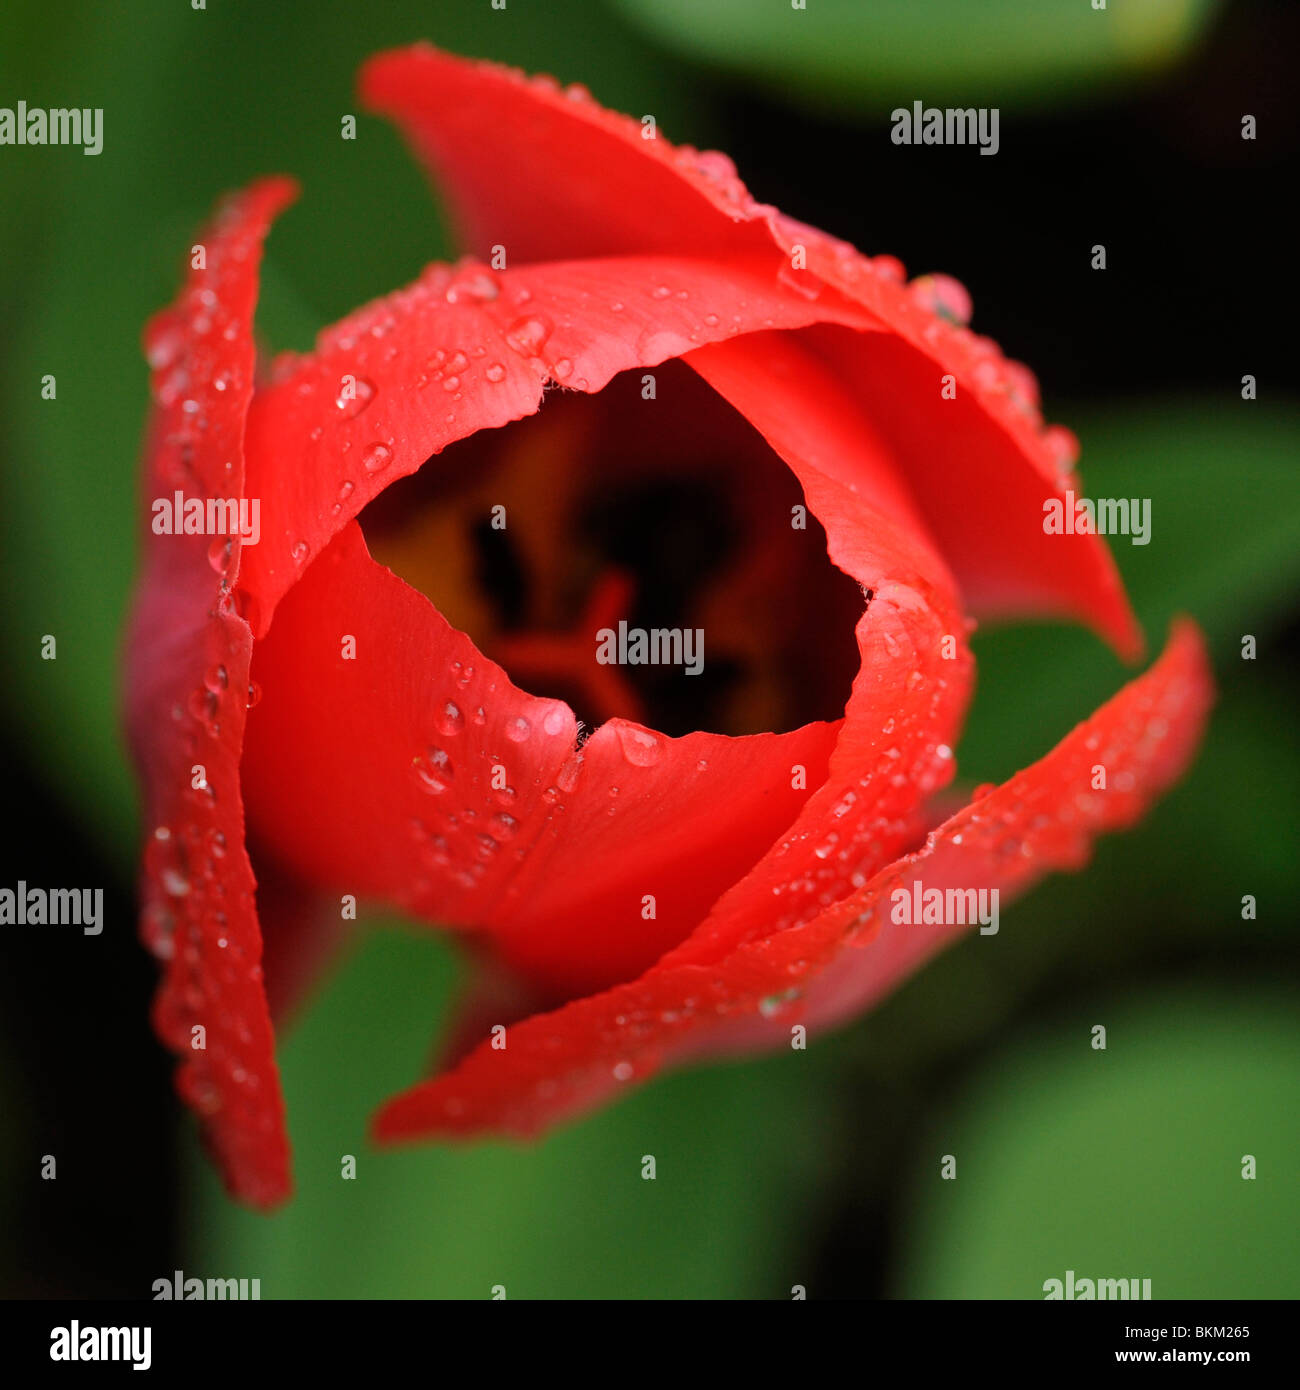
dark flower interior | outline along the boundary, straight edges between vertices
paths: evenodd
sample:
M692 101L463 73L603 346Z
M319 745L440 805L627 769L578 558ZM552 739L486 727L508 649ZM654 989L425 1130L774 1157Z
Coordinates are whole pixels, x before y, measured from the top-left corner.
M676 361L618 376L597 396L553 389L537 415L459 442L386 490L367 507L360 519L373 556L423 593L526 691L567 700L588 730L619 715L676 737L698 729L738 736L840 718L859 661L853 629L865 603L859 586L830 563L823 527L805 507L798 482L758 433L689 368ZM598 631L618 629L619 620L639 629L701 629L703 669L688 675L685 664L615 664L597 661Z

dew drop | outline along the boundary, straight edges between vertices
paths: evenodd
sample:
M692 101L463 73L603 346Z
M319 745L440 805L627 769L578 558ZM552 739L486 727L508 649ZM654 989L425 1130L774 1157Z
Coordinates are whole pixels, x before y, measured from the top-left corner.
M370 405L376 394L376 388L367 378L356 378L354 383L345 383L336 398L335 405L341 419L353 419Z
M760 1014L765 1018L772 1018L781 1012L800 996L800 990L796 988L784 992L770 995L761 999L758 1006Z
M486 270L480 268L463 273L452 280L445 292L445 298L448 303L487 302L497 299L500 291L499 284L494 276Z
M965 326L970 323L973 313L971 297L963 285L953 277L940 273L918 277L910 287L913 297L926 308L943 320L955 325Z
M651 766L658 762L662 750L660 738L650 732L632 725L620 724L617 728L618 737L624 755L628 762L636 766Z
M188 895L190 891L190 882L181 872L169 867L163 870L161 877L163 885L167 893L173 896L180 897Z
M183 345L183 334L175 324L161 319L147 335L146 352L147 360L151 368L158 370L168 367L175 361Z
M538 316L527 316L516 321L507 332L506 341L513 350L527 357L536 356L550 335L552 327L547 320Z
M417 756L412 763L412 772L417 785L423 790L432 794L439 794L447 789L454 777L452 765L446 752L440 748L430 747L424 755Z
M362 464L366 471L373 474L381 471L387 467L392 459L392 452L390 448L382 443L376 442L368 446L362 455Z
M1060 474L1067 475L1072 471L1079 458L1080 448L1078 439L1067 427L1053 424L1044 431L1043 442L1050 454L1055 467Z

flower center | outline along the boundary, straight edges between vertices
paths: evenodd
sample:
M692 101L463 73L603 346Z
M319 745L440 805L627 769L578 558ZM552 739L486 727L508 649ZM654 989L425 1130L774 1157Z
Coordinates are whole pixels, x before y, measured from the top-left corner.
M858 586L829 562L823 529L806 507L794 476L751 427L683 364L617 376L599 396L553 392L535 416L456 444L380 495L360 517L373 556L428 596L448 619L531 693L565 699L589 728L618 715L677 736L698 729L735 735L788 729L841 716L859 660L853 629L865 601Z

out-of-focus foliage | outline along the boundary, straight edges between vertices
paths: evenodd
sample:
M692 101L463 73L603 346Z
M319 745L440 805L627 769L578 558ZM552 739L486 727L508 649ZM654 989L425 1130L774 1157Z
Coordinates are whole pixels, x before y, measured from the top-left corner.
M377 1103L418 1077L429 1058L438 1019L446 1019L454 973L448 951L430 934L373 933L307 1013L281 1054L299 1190L293 1204L269 1219L235 1208L216 1192L216 1179L202 1166L203 1218L196 1261L260 1272L264 1296L489 1298L496 1284L511 1298L781 1297L790 1293L784 1271L799 1267L799 1237L831 1159L817 1139L826 1133L828 1092L812 1080L801 1054L765 1064L683 1074L535 1144L480 1143L377 1152L365 1140L367 1118ZM341 1159L354 1154L357 1178L344 1180ZM643 1177L647 1156L655 1160L654 1179Z
M1150 1278L1152 1298L1292 1298L1300 1287L1300 1248L1294 1239L1296 1147L1300 1137L1300 1027L1291 1001L1265 990L1244 991L1232 999L1199 988L1146 998L1103 995L1073 1004L1051 1028L998 1051L951 1106L932 1119L928 1150L915 1165L911 1204L915 1219L896 1291L906 1296L933 1298L1042 1298L1044 1281L1089 1278ZM947 1153L956 1158L956 1178L940 1179L940 1158ZM1106 1028L1106 1050L1093 1048L1093 1028Z
M1054 104L1139 81L1179 60L1197 40L1218 7L1218 0L1114 0L1104 9L1093 9L1087 0L802 0L798 8L788 0L615 0L620 8L676 53L732 71L775 92L825 110L871 113L913 103L975 105Z

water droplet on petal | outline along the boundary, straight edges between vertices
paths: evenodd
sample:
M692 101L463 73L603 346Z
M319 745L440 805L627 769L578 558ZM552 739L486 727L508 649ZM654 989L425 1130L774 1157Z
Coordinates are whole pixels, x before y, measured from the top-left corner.
M940 273L918 277L910 287L914 298L933 313L950 323L962 326L969 324L973 314L973 307L971 297L963 285L953 277Z
M424 791L435 795L445 791L452 781L454 776L452 765L446 751L432 746L424 755L417 756L412 763L412 773L417 785Z
M507 332L506 341L513 350L527 357L536 356L552 332L552 327L548 321L539 316L529 316L517 320Z
M499 283L488 270L480 267L464 271L456 276L448 286L445 292L445 298L448 303L461 303L488 302L497 298L500 291Z
M1077 437L1066 427L1059 425L1052 425L1045 430L1042 437L1045 445L1059 474L1068 475L1073 469L1079 458L1080 446Z
M366 471L373 474L381 471L387 467L392 459L392 450L382 443L376 442L368 446L362 455L362 463Z
M153 324L146 335L146 356L149 364L155 371L172 365L183 347L184 337L178 325L165 319L160 319Z
M658 762L661 752L661 741L659 737L648 731L632 725L620 724L617 728L617 733L622 750L629 763L638 766L651 766Z
M348 382L343 384L335 401L335 405L341 419L352 419L367 408L375 397L376 388L367 378L356 378L354 382Z
M173 896L180 897L188 895L190 891L190 884L187 878L181 873L173 868L169 867L162 871L161 879L166 892Z

